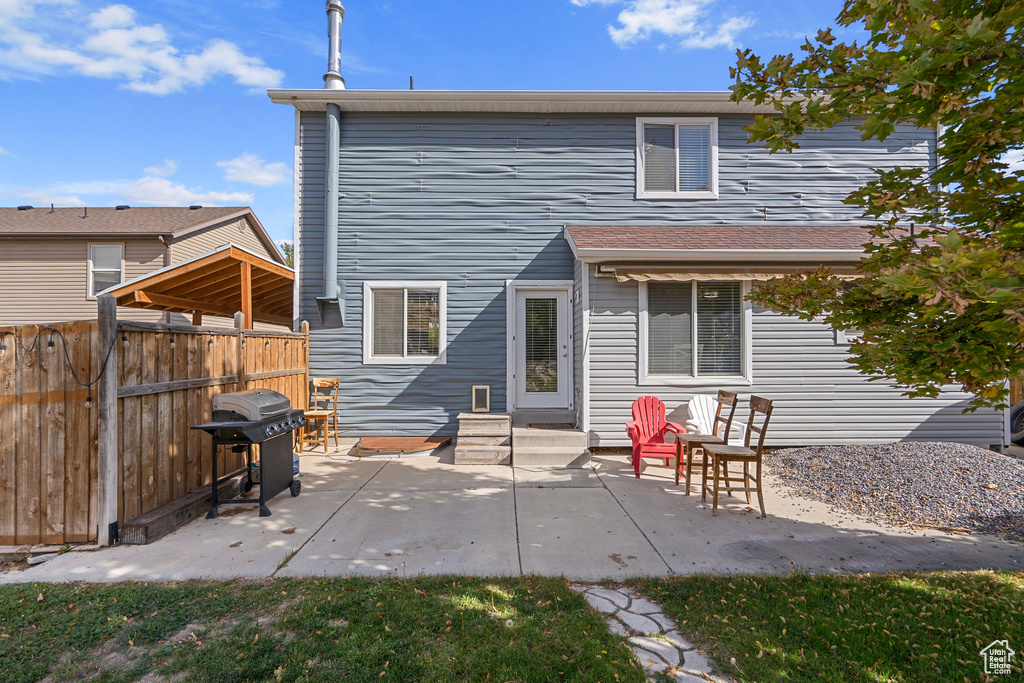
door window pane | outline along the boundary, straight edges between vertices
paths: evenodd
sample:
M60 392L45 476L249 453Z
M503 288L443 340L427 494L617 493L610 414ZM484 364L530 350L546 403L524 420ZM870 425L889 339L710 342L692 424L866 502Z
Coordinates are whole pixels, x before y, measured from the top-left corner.
M648 287L648 370L649 374L674 375L692 375L692 283L658 282L649 282Z
M558 339L557 298L528 297L525 302L525 315L526 391L534 393L558 393Z
M404 302L404 289L378 289L373 292L373 356L403 356Z

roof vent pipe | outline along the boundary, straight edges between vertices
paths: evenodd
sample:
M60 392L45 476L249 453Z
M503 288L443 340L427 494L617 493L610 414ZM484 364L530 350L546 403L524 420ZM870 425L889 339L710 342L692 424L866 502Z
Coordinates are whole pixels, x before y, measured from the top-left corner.
M328 16L329 38L328 72L323 76L325 89L345 89L345 83L340 74L340 60L342 25L345 11L343 5L338 0L327 0L326 7Z

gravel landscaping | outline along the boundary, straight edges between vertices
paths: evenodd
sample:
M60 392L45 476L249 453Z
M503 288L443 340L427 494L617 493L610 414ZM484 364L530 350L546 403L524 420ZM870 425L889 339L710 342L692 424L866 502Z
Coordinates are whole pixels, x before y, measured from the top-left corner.
M1024 462L970 445L944 442L896 442L891 444L795 448L773 451L765 455L766 471L776 477L797 495L828 503L836 509L861 515L875 522L901 526L921 526L990 534L1011 540L1024 541Z

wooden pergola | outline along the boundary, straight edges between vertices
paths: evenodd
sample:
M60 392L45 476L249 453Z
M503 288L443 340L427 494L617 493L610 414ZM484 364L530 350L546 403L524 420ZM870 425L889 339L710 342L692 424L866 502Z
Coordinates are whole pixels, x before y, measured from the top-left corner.
M131 281L107 290L116 300L118 306L191 314L193 325L201 325L203 314L231 318L238 312L244 314L245 329L252 329L254 322L292 326L293 322L293 289L295 274L293 270L228 243L215 250L174 265L163 268Z

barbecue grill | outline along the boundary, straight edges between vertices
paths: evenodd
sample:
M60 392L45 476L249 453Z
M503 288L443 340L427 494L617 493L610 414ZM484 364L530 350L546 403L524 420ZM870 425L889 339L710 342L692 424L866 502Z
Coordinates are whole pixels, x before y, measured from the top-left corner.
M212 501L208 519L217 518L219 504L259 503L259 516L264 517L272 515L265 502L287 489L294 496L298 496L301 488L300 482L293 479L293 463L292 432L304 425L303 411L293 409L287 396L271 390L256 389L232 393L224 393L213 396L211 422L191 427L209 433L213 439ZM218 479L216 452L220 446L229 446L234 453L246 453L246 478L240 482L240 493L245 493L253 489L252 447L255 443L260 445L259 476L259 500L244 499L219 501L217 493L219 485L229 477Z

